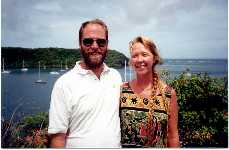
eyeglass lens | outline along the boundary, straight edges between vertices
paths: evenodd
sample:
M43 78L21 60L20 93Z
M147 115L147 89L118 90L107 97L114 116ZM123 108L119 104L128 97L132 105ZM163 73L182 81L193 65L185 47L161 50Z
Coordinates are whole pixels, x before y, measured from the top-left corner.
M87 38L83 39L83 44L86 46L91 46L92 45L95 40L97 42L95 43L97 43L99 47L104 47L107 43L106 39L97 39L93 40L95 39L90 38Z

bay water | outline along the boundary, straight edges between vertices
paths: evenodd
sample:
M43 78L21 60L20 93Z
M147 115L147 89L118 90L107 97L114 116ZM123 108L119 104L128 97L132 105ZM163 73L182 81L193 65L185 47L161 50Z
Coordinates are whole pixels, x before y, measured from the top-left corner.
M13 120L17 120L21 119L25 116L33 114L40 112L48 112L50 101L51 92L54 84L57 79L68 70L62 71L56 68L57 69L41 69L40 78L48 83L35 83L38 79L38 69L30 69L26 72L23 72L19 69L10 69L11 73L7 74L1 73L1 118L4 120L8 120L12 118ZM223 77L228 75L228 63L227 59L166 59L163 64L157 67L157 70L161 71L165 71L169 72L170 76L173 78L182 73L188 70L191 74L203 73L207 72L210 76L219 77ZM132 79L136 76L131 68L127 67L126 70L126 74L124 68L118 69L122 77L122 79L127 81ZM60 74L50 74L51 71L55 71Z

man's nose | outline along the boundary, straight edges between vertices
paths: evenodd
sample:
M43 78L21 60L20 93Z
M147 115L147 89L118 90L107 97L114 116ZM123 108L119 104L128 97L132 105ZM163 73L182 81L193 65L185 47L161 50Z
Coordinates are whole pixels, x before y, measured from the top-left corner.
M94 40L91 46L93 48L98 48L99 47L96 41Z

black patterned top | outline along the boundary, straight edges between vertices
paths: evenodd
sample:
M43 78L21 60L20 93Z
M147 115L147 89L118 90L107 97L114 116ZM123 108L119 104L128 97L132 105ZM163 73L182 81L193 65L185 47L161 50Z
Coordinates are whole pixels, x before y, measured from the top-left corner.
M121 93L120 102L121 135L121 141L122 147L167 147L168 117L169 112L168 111L171 96L171 92L172 88L161 82L159 82L160 90L159 94L153 98L147 99L148 98L143 98L133 92L128 82L123 84Z

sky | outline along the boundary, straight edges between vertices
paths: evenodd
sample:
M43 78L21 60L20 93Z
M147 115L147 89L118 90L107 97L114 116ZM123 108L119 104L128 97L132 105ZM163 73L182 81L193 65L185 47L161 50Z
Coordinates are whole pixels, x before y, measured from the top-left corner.
M78 31L82 23L89 20L97 18L101 19L108 25L109 33L109 49L113 49L123 53L128 57L130 57L128 43L138 35L150 37L156 44L163 59L164 58L180 58L184 59L191 58L228 58L228 4L227 0L153 0L1 0L1 46L33 48L44 47L75 48L79 48L78 41Z

